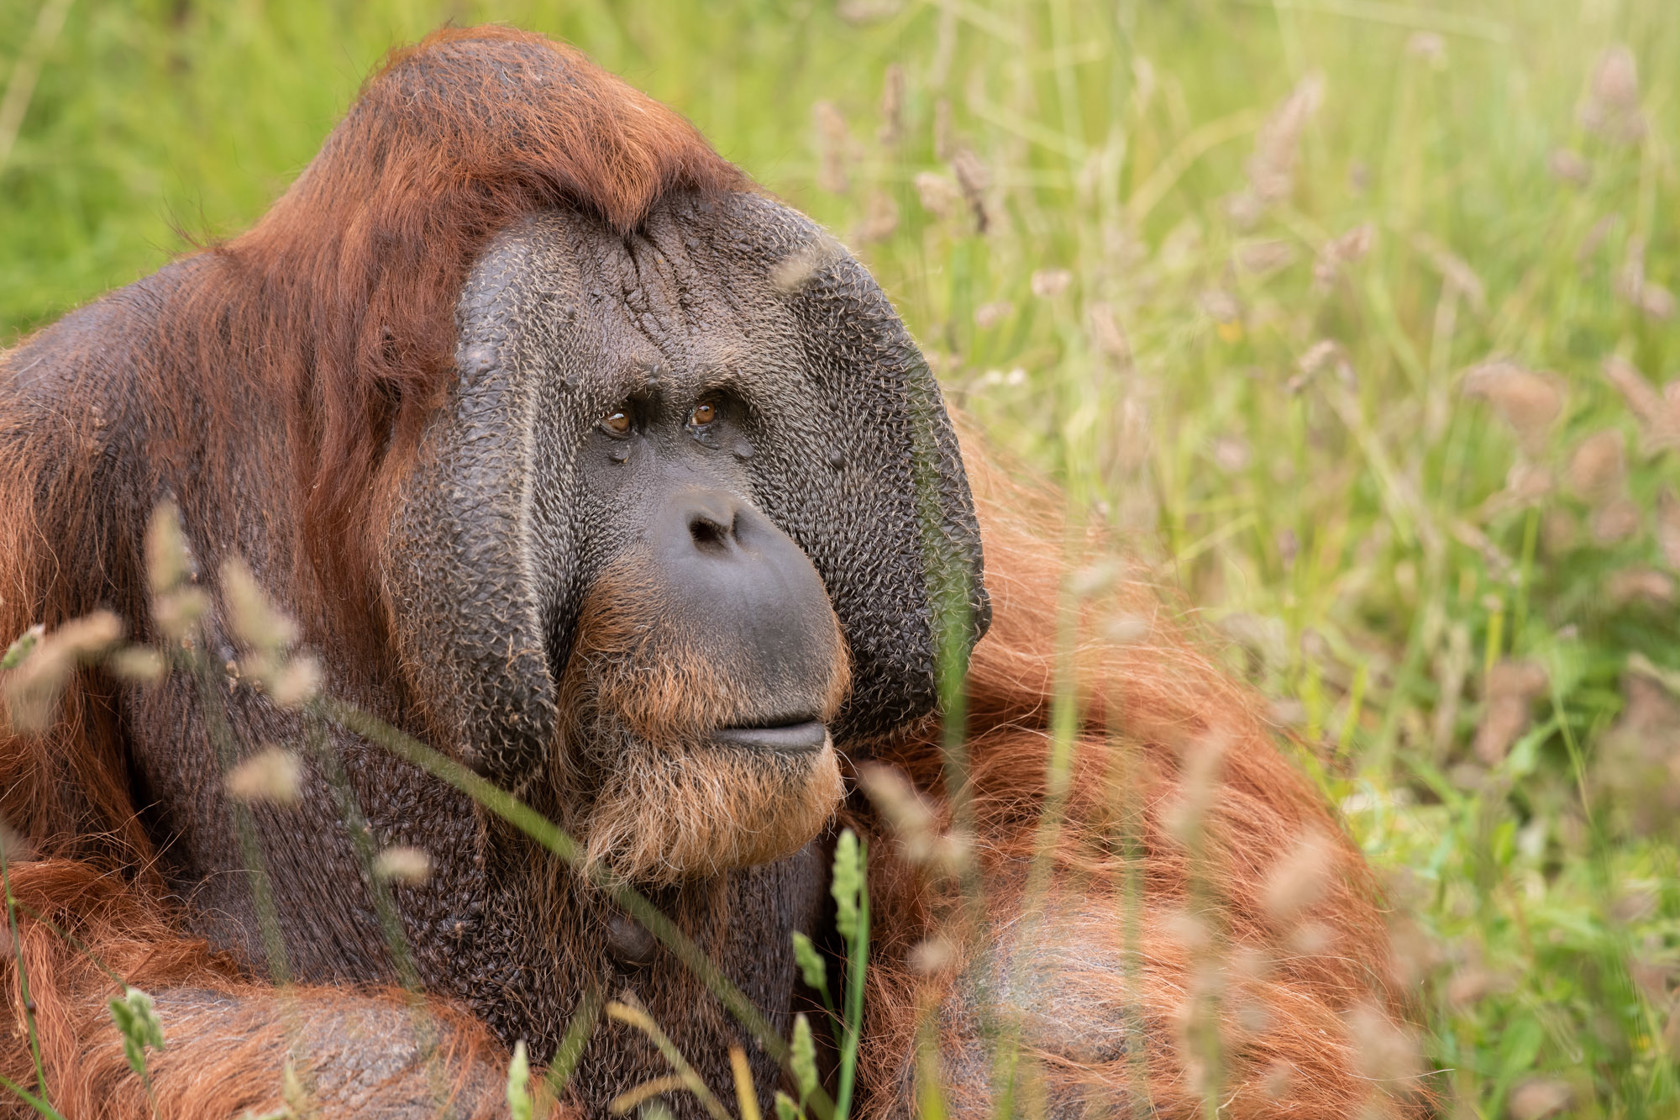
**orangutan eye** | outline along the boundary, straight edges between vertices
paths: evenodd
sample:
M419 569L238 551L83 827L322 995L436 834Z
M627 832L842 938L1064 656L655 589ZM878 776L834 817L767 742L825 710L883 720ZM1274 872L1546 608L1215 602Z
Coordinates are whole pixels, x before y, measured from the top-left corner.
M698 427L702 427L711 423L717 418L717 409L711 402L702 402L693 409L689 418L689 424Z
M631 419L629 413L625 409L619 408L611 411L601 421L602 428L610 434L617 436L627 435L631 427Z

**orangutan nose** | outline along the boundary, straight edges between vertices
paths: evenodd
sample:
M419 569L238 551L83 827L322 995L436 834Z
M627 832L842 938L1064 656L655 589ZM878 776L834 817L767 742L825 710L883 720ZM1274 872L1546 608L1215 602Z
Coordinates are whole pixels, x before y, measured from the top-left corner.
M783 749L821 746L826 733L820 724L807 726L821 717L841 655L836 621L824 584L809 558L792 539L749 502L723 489L686 488L670 496L649 527L655 567L670 596L674 617L687 619L692 633L716 665L729 674L741 694L775 699L773 709L741 714L743 726L779 734L758 736L752 744Z

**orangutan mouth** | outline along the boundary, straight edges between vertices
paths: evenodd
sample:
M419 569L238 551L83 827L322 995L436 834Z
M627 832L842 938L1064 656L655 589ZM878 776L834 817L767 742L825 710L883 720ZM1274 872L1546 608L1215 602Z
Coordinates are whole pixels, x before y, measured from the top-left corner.
M787 753L810 753L821 749L828 740L828 730L819 719L804 719L771 725L732 727L721 728L712 733L714 740L721 745Z

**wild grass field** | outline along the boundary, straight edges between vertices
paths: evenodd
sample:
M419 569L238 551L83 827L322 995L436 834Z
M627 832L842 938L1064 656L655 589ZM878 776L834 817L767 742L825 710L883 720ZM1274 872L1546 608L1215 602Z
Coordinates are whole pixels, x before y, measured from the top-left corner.
M503 21L561 36L692 118L729 159L833 229L876 273L925 349L951 400L999 447L1061 481L1073 516L1113 525L1193 603L1234 670L1256 681L1382 875L1427 980L1423 1061L1453 1117L1670 1117L1680 1112L1680 326L1680 4L1662 0L749 0L728 4L387 0L345 4L186 0L0 0L0 345L189 248L241 229L297 174L382 53L445 22Z

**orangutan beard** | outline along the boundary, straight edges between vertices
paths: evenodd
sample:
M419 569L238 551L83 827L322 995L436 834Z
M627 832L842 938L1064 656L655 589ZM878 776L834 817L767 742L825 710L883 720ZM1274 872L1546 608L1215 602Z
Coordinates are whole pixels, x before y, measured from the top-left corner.
M583 846L585 872L606 868L632 882L661 886L779 860L794 853L818 834L839 806L844 786L831 734L816 748L778 751L717 740L715 729L745 725L775 709L774 700L752 695L717 666L674 621L638 605L660 601L632 581L608 576L599 581L585 604L560 690L561 736L547 780L564 823ZM833 668L816 715L830 727L849 688L849 666L843 656Z

